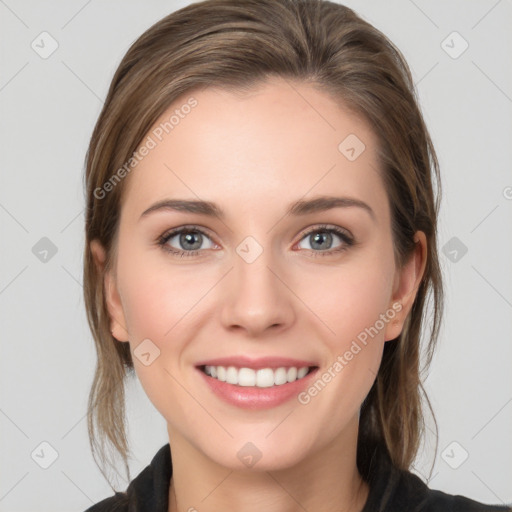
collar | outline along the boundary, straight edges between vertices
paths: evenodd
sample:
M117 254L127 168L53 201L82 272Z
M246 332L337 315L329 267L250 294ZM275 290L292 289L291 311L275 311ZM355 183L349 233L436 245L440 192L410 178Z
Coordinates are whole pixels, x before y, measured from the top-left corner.
M429 495L427 486L419 477L409 472L402 471L393 466L387 453L374 453L370 468L369 493L366 504L361 512L365 512L405 510L422 510ZM168 498L172 467L170 444L168 443L160 448L147 467L142 470L132 481L128 487L125 494L128 504L127 512L168 512Z
M168 496L172 471L170 444L168 443L159 449L149 465L141 471L128 487L126 492L128 499L128 512L168 512Z

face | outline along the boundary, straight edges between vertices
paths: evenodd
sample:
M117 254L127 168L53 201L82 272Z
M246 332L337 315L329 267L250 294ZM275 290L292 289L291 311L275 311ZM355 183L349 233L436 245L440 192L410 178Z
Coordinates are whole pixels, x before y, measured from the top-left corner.
M395 266L389 205L376 154L377 138L367 124L311 85L273 80L243 95L210 88L176 101L148 134L155 143L126 179L119 229L118 254L114 271L105 275L107 298L115 339L130 342L136 373L149 398L167 422L171 441L184 443L216 462L230 468L242 467L244 454L260 454L259 469L287 468L345 438L355 442L360 408L376 377L385 342L398 336L411 305L423 270L424 237L418 232L420 254L400 270ZM179 121L167 134L160 126L192 96L197 102L194 108L181 110ZM166 200L214 203L217 216L204 206L191 210ZM308 374L296 380L294 368L307 368ZM91 247L100 260L101 247Z

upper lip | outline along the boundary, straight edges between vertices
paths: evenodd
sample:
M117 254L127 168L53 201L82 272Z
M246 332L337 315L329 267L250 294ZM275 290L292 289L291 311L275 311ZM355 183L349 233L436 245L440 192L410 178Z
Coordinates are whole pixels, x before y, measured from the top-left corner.
M227 367L231 366L239 368L244 367L254 369L287 367L295 367L299 368L304 367L313 367L318 365L314 362L284 357L274 357L270 356L258 358L252 358L245 356L237 356L235 357L224 357L206 360L198 363L196 367L207 366L222 366Z

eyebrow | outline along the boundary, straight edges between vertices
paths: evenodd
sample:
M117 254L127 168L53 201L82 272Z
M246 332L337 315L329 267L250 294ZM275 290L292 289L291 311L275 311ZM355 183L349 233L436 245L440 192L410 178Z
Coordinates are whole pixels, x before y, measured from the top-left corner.
M335 208L341 207L345 208L352 207L357 207L362 209L368 213L375 222L376 220L375 213L368 204L358 199L349 197L320 196L310 200L300 200L291 204L286 211L286 215L299 216L325 211ZM153 212L164 210L192 213L218 218L220 220L225 219L225 213L215 203L201 200L166 199L158 202L152 205L141 214L140 219Z

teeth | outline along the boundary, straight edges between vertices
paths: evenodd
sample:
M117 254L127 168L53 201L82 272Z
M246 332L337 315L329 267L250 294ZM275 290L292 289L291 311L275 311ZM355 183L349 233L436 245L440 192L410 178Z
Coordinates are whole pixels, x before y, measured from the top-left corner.
M266 368L256 370L244 367L241 368L205 365L204 372L208 375L221 381L236 385L264 388L293 382L306 376L309 372L309 367L288 367L290 368L281 367L276 369Z

